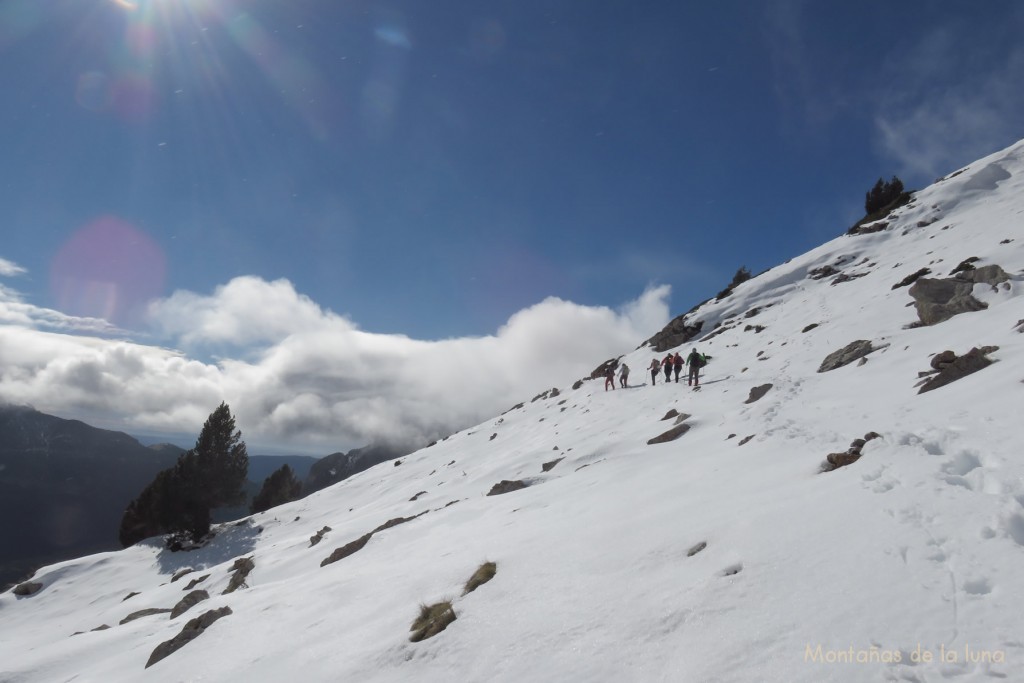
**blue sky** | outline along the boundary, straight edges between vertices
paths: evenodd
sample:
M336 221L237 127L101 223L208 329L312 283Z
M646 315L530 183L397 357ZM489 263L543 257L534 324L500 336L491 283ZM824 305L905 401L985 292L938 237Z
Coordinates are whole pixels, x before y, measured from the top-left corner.
M661 312L629 317L647 291L673 316L720 290L740 265L763 271L840 233L862 214L863 194L878 177L898 174L913 188L1024 137L1024 7L1009 1L925 3L756 1L690 2L360 2L341 0L6 0L0 9L0 226L0 285L7 326L116 340L169 350L223 373L231 360L260 364L305 320L342 321L346 328L410 343L498 337L518 315L554 296L585 313L611 307L616 320L658 322ZM0 396L22 401L34 397L9 377L0 379ZM85 415L104 412L84 399L77 409L35 397L41 405ZM233 320L233 330L197 325L199 320ZM21 369L41 382L42 359ZM656 330L636 328L634 345Z

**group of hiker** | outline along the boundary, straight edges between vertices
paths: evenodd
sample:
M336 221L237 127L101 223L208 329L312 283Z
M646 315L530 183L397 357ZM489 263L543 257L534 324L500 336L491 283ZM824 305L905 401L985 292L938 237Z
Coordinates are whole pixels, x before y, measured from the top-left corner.
M658 374L663 371L666 383L672 381L673 372L677 384L684 364L689 367L687 380L688 386L699 387L699 371L707 362L707 357L693 348L685 361L678 352L674 353L670 352L662 359L654 358L648 368L651 372L652 386L656 384ZM610 386L614 391L616 378L614 365L610 364L605 372L605 392ZM618 378L620 386L625 389L628 385L629 367L624 363L619 366L619 373Z

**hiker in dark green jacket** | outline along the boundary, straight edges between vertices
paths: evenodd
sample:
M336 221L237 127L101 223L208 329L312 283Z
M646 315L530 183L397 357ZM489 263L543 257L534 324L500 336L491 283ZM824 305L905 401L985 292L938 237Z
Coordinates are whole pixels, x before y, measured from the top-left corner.
M686 362L689 368L688 379L688 386L699 386L699 370L707 363L705 356L697 352L696 348L693 348L687 358Z

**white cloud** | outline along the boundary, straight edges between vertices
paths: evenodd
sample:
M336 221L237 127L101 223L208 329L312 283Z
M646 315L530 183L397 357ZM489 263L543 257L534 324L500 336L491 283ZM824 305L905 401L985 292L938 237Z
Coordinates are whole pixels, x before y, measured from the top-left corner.
M269 282L247 276L233 280L208 296L180 291L150 308L156 325L186 347L222 344L236 346L234 356L207 363L160 347L42 331L17 324L0 325L0 398L64 416L94 416L128 431L197 433L205 417L222 399L230 403L247 442L321 454L381 439L420 443L480 421L553 386L565 387L610 357L626 353L669 321L668 286L652 288L617 311L550 298L516 313L493 335L426 341L362 331L344 317L322 309L283 280Z
M0 258L0 276L9 277L17 276L25 273L26 269L6 259Z

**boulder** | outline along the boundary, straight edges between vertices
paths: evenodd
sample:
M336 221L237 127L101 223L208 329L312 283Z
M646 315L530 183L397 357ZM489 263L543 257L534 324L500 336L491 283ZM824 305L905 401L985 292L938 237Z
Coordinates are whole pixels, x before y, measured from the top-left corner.
M684 434L690 429L690 425L683 423L685 424L680 424L665 432L647 441L648 446L649 445L664 443L675 440L675 439Z
M13 590L13 594L20 597L32 596L43 588L43 584L36 582L25 582L16 586Z
M209 594L204 590L194 590L180 600L171 611L170 619L174 619L182 614L192 607L202 601L209 599Z
M554 468L564 457L562 457L542 464L542 472L547 472Z
M232 614L230 607L225 606L218 609L209 611L198 617L193 619L186 623L181 632L172 639L162 643L155 648L145 666L148 668L186 645L200 635L213 623L223 617Z
M119 625L123 625L140 618L157 614L162 614L171 612L171 609L165 608L149 608L141 610L132 613L120 620Z
M528 487L528 484L521 480L503 480L493 486L486 496L499 495L523 489Z
M372 537L373 533L368 533L342 547L335 549L330 556L326 558L322 561L320 566L323 567L349 556L362 549Z
M991 365L994 361L987 358L987 354L995 351L999 347L982 347L981 349L973 348L966 354L955 358L950 362L942 366L939 372L924 382L919 390L919 394L944 386Z
M817 372L821 373L833 370L853 362L863 357L876 350L871 341L867 340L857 340L838 350L828 355L821 364Z
M946 350L938 354L937 354L931 359L930 364L933 370L940 371L955 361L956 355L952 350Z
M243 557L236 559L231 569L233 573L228 586L221 594L226 594L231 593L241 587L247 587L245 580L249 573L254 569L255 565L252 558Z
M661 353L677 347L700 335L703 325L703 321L697 321L691 325L688 321L686 314L675 317L660 331L643 343L650 346L654 352Z
M773 386L773 385L769 383L762 385L750 389L748 399L744 402L748 404L755 402L764 396Z
M1008 275L999 265L992 265L971 269L957 273L956 277L939 279L920 278L907 290L913 299L921 324L926 325L937 324L962 313L979 311L987 308L987 304L976 299L972 294L975 284L987 284L993 287L1010 279Z

